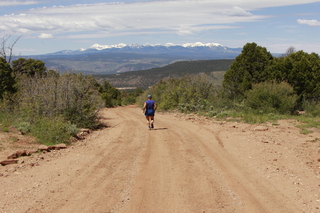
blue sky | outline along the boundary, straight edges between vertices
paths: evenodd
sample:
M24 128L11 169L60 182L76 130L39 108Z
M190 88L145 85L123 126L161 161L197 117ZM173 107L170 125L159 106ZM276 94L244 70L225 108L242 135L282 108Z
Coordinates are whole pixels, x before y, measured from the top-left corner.
M180 44L200 42L205 43L217 43L230 47L242 47L249 42L254 42L261 46L266 47L271 53L283 53L290 47L310 53L315 52L320 54L320 0L173 0L139 0L105 1L99 0L0 0L0 38L6 38L10 35L9 44L17 37L22 36L15 45L14 55L29 55L50 53L65 49L74 50L82 48L88 48L94 44L111 45L122 43L129 44L162 44L171 43Z

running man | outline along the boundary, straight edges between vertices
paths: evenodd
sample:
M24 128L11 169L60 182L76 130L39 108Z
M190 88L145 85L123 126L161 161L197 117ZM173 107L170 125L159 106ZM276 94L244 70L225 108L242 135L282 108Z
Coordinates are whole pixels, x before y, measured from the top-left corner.
M144 105L142 109L146 117L148 125L149 130L153 129L154 127L154 118L155 112L157 108L156 102L152 100L152 96L150 95L147 96L148 100L144 102Z

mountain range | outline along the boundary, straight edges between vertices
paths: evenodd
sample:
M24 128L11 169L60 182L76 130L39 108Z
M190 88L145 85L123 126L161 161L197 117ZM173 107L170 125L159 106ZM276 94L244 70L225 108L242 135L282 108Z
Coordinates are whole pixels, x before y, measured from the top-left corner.
M208 43L204 44L200 42L195 43L177 44L168 43L164 45L156 44L157 45L147 44L140 45L138 44L129 44L129 45L121 43L116 45L105 45L95 44L85 50L84 48L77 50L64 50L57 52L48 54L32 56L26 56L45 62L48 69L52 69L61 72L81 72L85 74L115 74L130 71L145 70L157 67L161 67L179 61L207 60L220 59L233 59L241 53L242 48L231 48L215 43Z

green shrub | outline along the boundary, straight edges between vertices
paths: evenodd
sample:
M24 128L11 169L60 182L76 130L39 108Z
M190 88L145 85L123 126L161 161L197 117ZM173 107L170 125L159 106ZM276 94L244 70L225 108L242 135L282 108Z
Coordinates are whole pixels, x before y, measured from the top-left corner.
M69 121L68 124L66 128L67 129L67 133L71 136L76 136L79 132L79 130L75 124L71 124Z
M143 93L144 91L144 90L140 88L137 88L133 90L125 90L121 91L121 105L126 105L135 104L137 101L137 97Z
M47 117L44 117L37 119L35 123L31 126L31 133L37 138L40 143L47 145L54 145L60 143L64 143L69 144L69 140L71 136L70 132L68 131L69 125L61 119L57 118Z
M102 100L104 101L105 107L111 107L120 106L121 104L121 94L120 90L117 89L113 86L107 81L104 81L102 85L100 85L99 92L100 90Z
M210 111L209 111L208 115L209 117L213 117L217 115L218 113L216 111L212 110Z
M4 123L1 127L1 130L4 132L9 132L9 126L5 124Z
M228 112L223 111L221 112L216 115L218 119L219 118L225 118L230 116Z
M213 85L213 80L210 76L202 74L197 75L187 75L183 77L179 78L170 78L161 81L146 91L142 94L143 98L142 99L138 98L137 100L140 105L146 98L147 94L152 94L154 100L158 101L158 107L163 110L178 109L184 112L191 112L204 110L208 108L214 100L216 95L216 91Z
M295 95L292 87L288 84L283 82L282 83L262 82L264 83L254 84L252 89L245 92L246 99L245 100L245 106L251 109L260 113L260 114L267 113L274 113L276 112L284 114L293 113L297 100L297 95Z
M124 98L123 97L121 104L122 105L127 105L134 104L136 102L136 98L131 96L129 96Z
M305 101L307 100L303 101L302 107L304 111L306 111L305 117L306 116L315 117L319 117L320 115L320 104L318 102L314 101Z
M63 116L65 121L69 121L77 126L85 128L90 128L96 125L98 109L102 106L102 100L98 88L96 80L92 76L87 76L67 73L60 76L58 75L27 77L20 79L19 84L19 90L15 98L14 103L15 109L14 113L19 115L25 120L33 122L34 118L45 117L58 117Z
M9 127L12 119L7 113L3 112L0 111L0 131L7 132L9 132Z
M197 108L195 105L187 103L182 103L180 104L179 104L177 108L180 112L185 113L195 112Z
M30 132L31 126L29 122L21 122L16 125L15 126L17 129L18 130L23 134L28 134L26 133Z
M266 114L262 113L258 114L253 112L249 113L244 113L242 119L247 123L253 124L258 123L263 123L269 120L271 118Z

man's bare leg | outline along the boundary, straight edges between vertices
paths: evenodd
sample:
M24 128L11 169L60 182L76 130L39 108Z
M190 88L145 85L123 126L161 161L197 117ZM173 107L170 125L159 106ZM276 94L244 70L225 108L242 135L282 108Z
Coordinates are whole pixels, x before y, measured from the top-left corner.
M154 116L150 116L151 122L151 128L154 128Z
M146 116L148 127L150 130L150 116Z

